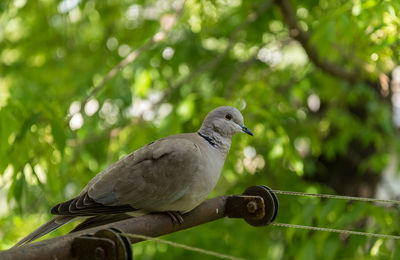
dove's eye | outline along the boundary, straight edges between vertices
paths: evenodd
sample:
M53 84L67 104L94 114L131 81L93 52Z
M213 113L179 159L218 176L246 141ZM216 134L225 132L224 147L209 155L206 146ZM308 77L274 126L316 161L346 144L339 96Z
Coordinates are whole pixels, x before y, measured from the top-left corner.
M230 114L226 114L225 117L227 120L231 120L232 119L232 115Z

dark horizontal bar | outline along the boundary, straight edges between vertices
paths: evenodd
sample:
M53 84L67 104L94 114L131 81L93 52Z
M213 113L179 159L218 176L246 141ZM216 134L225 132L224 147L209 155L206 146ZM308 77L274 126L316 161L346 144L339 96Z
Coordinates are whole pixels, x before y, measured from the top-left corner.
M27 260L34 259L72 259L76 258L72 254L71 246L74 238L86 234L94 234L96 231L112 227L120 230L125 233L132 233L155 237L190 228L195 226L222 218L226 216L225 207L228 196L219 197L207 200L190 212L183 215L184 223L179 225L173 223L168 215L164 214L151 214L129 219L84 230L72 233L62 236L25 245L21 247L0 252L0 259L5 260L16 260L23 259ZM141 239L130 238L131 243L141 242Z

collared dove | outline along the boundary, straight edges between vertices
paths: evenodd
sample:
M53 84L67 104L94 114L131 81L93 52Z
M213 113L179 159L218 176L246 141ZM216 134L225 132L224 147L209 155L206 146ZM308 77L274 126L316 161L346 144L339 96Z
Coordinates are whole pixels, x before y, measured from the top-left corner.
M157 140L131 153L97 174L75 198L54 206L51 210L55 217L21 240L14 246L19 246L30 242L56 229L77 217L103 216L105 215L137 211L150 212L168 212L174 221L182 221L180 213L189 212L202 202L215 186L219 178L225 159L230 147L232 138L236 133L243 132L253 136L251 131L243 124L243 116L235 107L223 106L212 110L206 117L198 132L174 135Z

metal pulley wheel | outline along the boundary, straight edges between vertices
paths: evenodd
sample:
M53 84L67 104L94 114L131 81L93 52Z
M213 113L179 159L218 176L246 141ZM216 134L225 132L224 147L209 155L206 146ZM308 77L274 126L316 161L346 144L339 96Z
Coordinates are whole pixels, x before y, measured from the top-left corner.
M253 186L248 188L244 191L243 195L258 196L262 197L264 201L265 209L265 213L264 217L260 219L246 218L245 219L248 224L255 226L262 226L267 225L275 220L275 219L277 215L279 206L279 202L277 197L275 193L268 187L264 185L259 185L257 186Z

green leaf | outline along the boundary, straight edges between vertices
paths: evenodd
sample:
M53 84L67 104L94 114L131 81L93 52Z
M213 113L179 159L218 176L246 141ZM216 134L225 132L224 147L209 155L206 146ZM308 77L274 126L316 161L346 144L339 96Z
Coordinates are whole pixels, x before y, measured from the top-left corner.
M54 120L51 123L51 127L52 133L55 143L57 147L63 155L66 142L66 137L65 130L62 126L64 125Z

